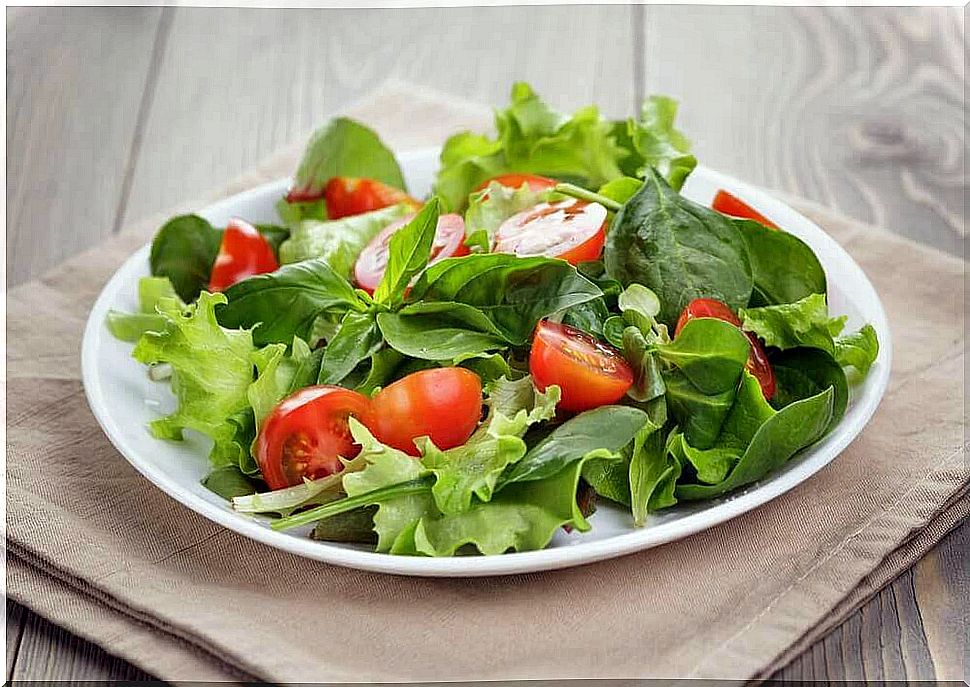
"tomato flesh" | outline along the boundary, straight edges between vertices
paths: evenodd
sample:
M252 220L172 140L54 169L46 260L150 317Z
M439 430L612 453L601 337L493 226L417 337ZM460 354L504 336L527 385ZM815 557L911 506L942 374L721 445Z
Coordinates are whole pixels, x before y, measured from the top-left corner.
M533 340L529 363L530 372L537 387L543 391L550 386L559 385L562 396L558 408L570 412L579 412L619 401L633 384L634 378L632 369L618 350L599 341L585 332L567 325L542 320L538 326Z
M274 271L280 267L270 245L254 226L238 218L232 218L223 233L219 250L210 275L209 290L213 292L222 291L239 281L251 276Z
M740 329L742 324L740 318L724 303L715 299L699 298L690 302L681 314L676 325L675 334L679 334L688 321L695 318L715 318L731 323ZM776 382L773 370L761 341L751 332L743 331L750 343L750 354L745 368L758 380L765 398L770 400L775 394Z
M409 375L379 391L372 400L373 419L370 428L381 442L414 456L420 455L413 440L427 435L437 448L444 450L464 444L478 425L482 412L482 387L480 378L469 370L457 367L446 367L419 371Z
M323 191L328 217L334 219L355 215L403 203L419 208L421 203L401 190L372 179L344 177L336 177L328 181Z
M380 283L387 265L390 241L394 234L406 225L415 215L411 215L391 224L379 233L362 252L355 265L354 278L359 287L372 294ZM459 257L469 254L469 248L464 244L465 234L464 218L456 214L446 214L439 217L429 259L430 264L449 257Z
M269 415L259 432L256 443L256 458L265 481L272 491L300 484L304 478L317 479L338 472L344 468L339 458L351 459L359 453L361 447L353 442L347 418L354 416L366 426L371 425L371 402L365 395L337 386L317 385L301 389L279 403Z
M510 173L497 176L487 180L477 187L476 191L480 191L485 189L493 182L509 188L518 189L526 183L532 191L539 191L555 187L558 182L554 179L542 176L536 175L516 173Z
M497 229L494 251L526 256L539 255L563 259L573 264L597 259L602 251L605 240L605 229L607 218L607 210L603 205L571 198L553 203L544 202L510 217Z
M721 189L717 193L712 204L712 209L723 214L735 217L754 220L769 228L776 229L780 229L777 225L750 206L732 194L725 190Z

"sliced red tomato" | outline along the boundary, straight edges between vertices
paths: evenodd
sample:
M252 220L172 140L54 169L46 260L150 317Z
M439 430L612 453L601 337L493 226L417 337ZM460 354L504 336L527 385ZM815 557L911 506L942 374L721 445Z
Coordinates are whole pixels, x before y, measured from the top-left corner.
M689 320L696 318L713 318L723 320L741 328L742 323L738 316L724 303L715 299L699 298L690 302L679 317L675 330L675 336L680 332ZM775 375L761 341L752 332L743 331L750 343L750 352L746 367L758 381L766 399L771 399L775 393L776 387Z
M251 276L274 271L280 267L269 243L254 226L238 218L232 218L223 233L219 250L210 275L209 290L213 292L222 291L239 281Z
M508 218L496 232L494 251L526 256L540 255L562 259L574 264L597 259L601 254L605 240L605 229L607 218L607 210L603 205L571 198L553 203L544 202Z
M717 193L712 204L712 209L723 214L735 217L754 220L769 228L776 229L780 229L777 225L750 206L732 194L725 190L721 189Z
M438 449L445 450L464 444L478 425L482 412L482 388L480 378L469 370L457 366L424 370L410 374L378 392L372 400L373 418L371 428L374 434L381 442L415 456L420 455L413 440L427 435Z
M529 363L530 372L537 387L543 391L551 385L559 385L562 397L558 407L569 412L579 412L619 401L631 386L634 380L632 369L617 349L602 343L585 332L567 325L542 320L538 325L532 344Z
M406 225L415 215L411 215L391 224L379 233L362 252L355 265L354 277L358 286L372 294L380 282L387 265L390 241L394 234ZM464 244L465 234L464 218L456 214L446 214L439 217L429 260L429 264L450 257L460 257L469 254L469 248Z
M301 389L279 403L267 418L257 437L256 446L256 458L264 479L269 487L274 490L300 484L304 478L315 479L327 476L343 469L340 457L351 459L359 453L361 447L354 443L348 424L348 417L354 416L366 426L371 424L371 400L362 394L338 386L318 385Z
M497 183L503 186L515 189L519 189L522 185L527 184L531 190L536 191L552 188L558 184L557 180L542 176L536 175L516 173L510 173L497 176L487 180L478 187L475 191L480 191L486 188L493 182Z
M421 206L421 202L413 198L403 191L375 180L364 178L336 177L328 182L323 192L328 218L335 219L360 214L402 203L418 208Z

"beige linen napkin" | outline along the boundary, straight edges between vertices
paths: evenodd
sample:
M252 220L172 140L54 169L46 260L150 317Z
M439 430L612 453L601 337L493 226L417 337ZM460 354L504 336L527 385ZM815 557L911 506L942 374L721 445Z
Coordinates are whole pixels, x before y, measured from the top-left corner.
M8 294L7 594L41 614L166 680L261 679L280 682L450 680L589 677L763 677L847 616L863 600L925 552L970 510L970 473L964 451L964 264L958 260L795 200L795 205L829 231L861 264L883 299L893 328L895 357L889 389L869 427L837 460L798 488L751 513L676 543L610 561L556 572L480 579L423 579L379 575L312 562L259 544L209 522L172 500L135 472L104 437L86 404L79 373L79 347L84 321L99 290L124 258L149 238L159 221L147 221ZM393 83L351 110L399 148L433 144L460 127L488 128L488 111L405 85ZM225 192L291 171L301 141Z

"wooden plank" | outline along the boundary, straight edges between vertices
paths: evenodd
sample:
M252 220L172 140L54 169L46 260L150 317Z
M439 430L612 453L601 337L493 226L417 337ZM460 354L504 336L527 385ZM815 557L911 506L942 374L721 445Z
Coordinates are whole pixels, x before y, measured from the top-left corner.
M226 182L268 154L324 122L331 112L369 91L387 77L397 77L496 105L506 102L512 79L529 80L558 107L572 109L595 101L611 114L630 113L634 103L631 7L551 7L437 8L398 10L272 10L177 8L125 218L133 219L162 210ZM224 39L212 41L213 25Z
M79 681L105 681L110 680L145 681L155 679L123 660L107 653L95 645L51 624L39 616L28 611L24 617L23 632L13 669L8 668L8 680L66 681L73 683Z
M7 14L7 285L20 283L71 255L95 244L112 231L160 11L156 8L74 8L50 7L22 9Z
M853 216L962 256L966 234L963 107L964 65L964 27L959 8L766 7L656 6L644 6L644 91L669 93L681 99L684 125L703 163L752 182L802 195Z

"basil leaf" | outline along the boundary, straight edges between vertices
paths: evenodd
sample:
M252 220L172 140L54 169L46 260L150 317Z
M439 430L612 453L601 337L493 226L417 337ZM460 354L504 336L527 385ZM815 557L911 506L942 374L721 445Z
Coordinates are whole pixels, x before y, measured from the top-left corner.
M374 300L379 303L392 302L399 303L412 278L425 268L428 262L435 237L439 214L440 204L437 198L432 198L412 220L394 234L389 242L387 264L382 278L373 295Z
M254 343L259 346L276 342L289 344L295 335L308 341L317 316L325 312L342 312L363 307L361 300L349 283L329 266L326 261L317 259L284 266L274 272L253 276L231 286L224 292L229 302L218 311L219 322L229 328L248 328L260 325L253 330Z
M606 241L604 259L608 274L624 284L640 283L652 290L660 300L659 320L672 327L685 306L694 298L707 297L722 300L734 309L747 305L751 296L753 281L745 243L740 232L731 219L686 199L671 189L656 170L650 170L643 186L617 213Z
M335 336L327 343L322 360L318 380L318 384L339 384L363 361L376 354L384 342L373 312L361 312L350 310L343 318Z
M491 320L475 308L461 303L429 302L425 301L409 305L396 313L382 313L377 316L377 321L383 335L390 347L402 354L415 358L440 361L465 358L507 347L509 343Z
M679 484L675 490L676 497L685 500L710 499L759 480L788 461L796 452L818 440L825 432L833 416L834 392L830 387L816 395L795 402L780 410L760 427L749 445L725 479L715 484Z
M312 135L294 176L294 188L300 190L303 195L314 195L322 192L323 188L330 179L338 176L371 178L406 191L403 175L393 154L373 130L354 120L338 116Z
M408 300L444 301L462 303L473 306L486 315L509 342L519 345L527 344L538 321L551 314L599 297L603 294L597 286L579 274L574 267L565 261L542 257L521 257L499 253L444 259L430 266L424 271L412 289Z
M779 230L768 228L753 220L732 219L746 246L753 278L755 295L766 304L792 303L813 294L825 294L827 289L825 273L817 257L809 246L793 235Z
M626 406L606 405L584 412L563 423L532 449L504 475L501 484L543 479L555 475L572 463L581 459L591 452L599 450L605 451L607 455L618 452L630 443L649 417L644 411Z
M156 234L152 243L149 260L151 275L159 277L167 277L183 301L191 302L207 287L212 268L220 248L222 232L212 226L208 221L197 215L191 214L174 217L166 222Z

